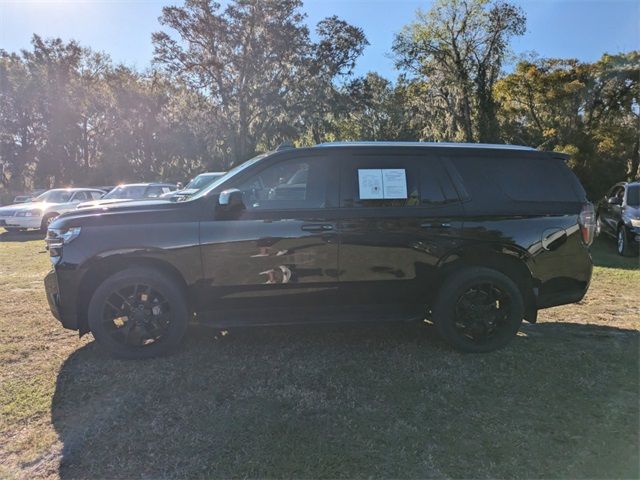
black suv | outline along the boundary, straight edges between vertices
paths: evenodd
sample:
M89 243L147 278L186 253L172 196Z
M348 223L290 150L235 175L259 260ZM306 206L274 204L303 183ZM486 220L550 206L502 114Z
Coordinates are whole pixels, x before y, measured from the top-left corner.
M640 182L623 182L617 184L609 190L605 196L599 203L597 209L597 223L596 230L597 234L604 233L615 238L617 242L617 251L619 255L626 256L631 255L636 252L640 241Z
M595 214L579 182L566 165L564 155L515 146L470 144L388 143L327 143L310 148L280 150L248 160L185 202L155 201L133 202L92 210L81 210L61 215L51 226L46 239L54 268L44 280L52 314L67 328L93 333L96 341L114 355L129 358L149 357L167 352L179 343L191 318L221 327L354 320L431 320L448 343L463 351L484 352L503 347L517 332L523 319L535 323L538 309L580 301L587 291L593 269L589 249L595 229Z

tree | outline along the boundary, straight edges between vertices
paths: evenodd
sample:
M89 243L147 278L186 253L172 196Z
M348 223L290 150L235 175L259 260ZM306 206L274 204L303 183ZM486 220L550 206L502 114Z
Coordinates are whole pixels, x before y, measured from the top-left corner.
M571 165L585 185L592 199L599 197L609 185L625 178L631 179L638 176L640 111L638 100L640 81L640 52L616 55L605 55L597 62L590 64L571 59L544 59L524 60L518 63L513 73L500 80L495 87L495 94L501 106L499 116L504 139L512 143L520 143L550 150L560 150L571 154Z
M427 13L419 11L417 20L403 29L396 37L393 44L397 67L419 84L413 91L422 96L431 109L435 110L433 117L439 121L429 136L438 139L490 142L499 140L498 124L495 117L496 109L493 88L499 76L511 37L524 34L526 21L521 9L507 2L483 0L439 0Z
M209 127L219 133L217 143L223 157L233 162L254 154L259 144L273 145L274 140L294 137L307 126L302 118L314 104L309 101L310 90L318 94L315 100L326 105L332 94L331 83L335 78L349 74L366 41L361 30L333 17L323 20L317 27L318 43L312 42L297 0L234 0L223 10L218 3L207 0L186 0L184 7L165 7L160 22L178 32L179 40L164 32L154 33L155 61L171 74L207 96L213 122ZM324 110L315 106L312 117L322 116Z

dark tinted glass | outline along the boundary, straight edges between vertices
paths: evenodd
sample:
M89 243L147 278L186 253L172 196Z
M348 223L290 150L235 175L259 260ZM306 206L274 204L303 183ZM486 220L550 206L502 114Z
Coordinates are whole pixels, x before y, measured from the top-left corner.
M627 191L627 205L634 207L640 207L640 185L629 185Z
M245 206L249 210L326 208L327 190L327 161L322 158L308 158L306 159L295 159L283 161L269 167L245 181L237 187L243 192Z
M394 157L391 153L387 155L369 155L355 156L346 159L342 162L343 166L341 186L341 206L346 207L415 207L420 205L419 182L419 165L417 159L406 157ZM407 198L374 199L360 198L359 170L387 170L389 169L400 169L405 171L406 181L406 190Z
M369 155L355 156L346 162L342 176L341 199L341 205L345 207L406 207L427 206L459 201L458 195L444 167L437 158L424 156L406 156L389 154L376 156ZM407 199L361 199L359 195L358 169L405 169L407 188Z
M477 163L482 176L474 180L478 182L485 182L484 189L498 188L511 199L515 201L538 202L574 202L580 200L572 184L571 173L561 160L541 157L510 157L500 158L483 157L474 159Z

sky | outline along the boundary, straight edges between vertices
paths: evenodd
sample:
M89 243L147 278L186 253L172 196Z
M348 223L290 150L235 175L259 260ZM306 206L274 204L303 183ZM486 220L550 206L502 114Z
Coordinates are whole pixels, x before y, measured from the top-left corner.
M83 45L109 54L114 61L145 70L151 65L153 53L151 33L161 28L158 21L163 5L182 4L180 0L0 0L0 48L11 51L29 48L32 34L36 33L44 37L60 37L66 40L75 39ZM522 8L527 17L527 33L513 40L512 45L515 55L535 53L542 57L576 58L585 61L594 61L604 53L616 53L640 48L640 0L510 0ZM392 80L397 76L390 54L391 46L395 34L414 18L417 8L427 10L432 2L427 0L305 0L303 9L308 14L307 21L312 28L321 19L334 14L363 29L370 43L359 60L355 74L375 71Z

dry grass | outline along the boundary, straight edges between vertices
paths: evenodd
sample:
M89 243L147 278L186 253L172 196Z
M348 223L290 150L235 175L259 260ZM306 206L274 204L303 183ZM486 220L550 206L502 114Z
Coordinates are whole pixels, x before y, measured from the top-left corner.
M140 362L111 361L93 343L59 327L48 312L40 283L49 265L40 238L0 235L0 439L0 478L319 477L621 477L638 478L640 308L638 302L640 271L637 260L619 260L608 243L595 248L597 266L590 292L581 304L542 311L538 325L527 325L510 348L488 355L461 355L450 350L438 340L431 328L413 325L329 326L237 330L223 336L206 329L193 330L183 351L169 358Z

